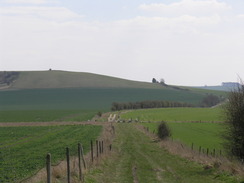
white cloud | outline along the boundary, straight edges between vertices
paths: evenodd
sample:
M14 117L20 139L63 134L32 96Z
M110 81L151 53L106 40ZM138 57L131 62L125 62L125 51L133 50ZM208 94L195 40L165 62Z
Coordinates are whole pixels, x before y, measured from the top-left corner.
M36 4L38 5L50 3L57 3L57 1L51 0L4 0L5 3L14 4Z
M184 15L205 15L221 13L227 10L231 10L231 6L223 2L220 2L216 0L182 0L179 2L177 2L169 4L168 5L163 3L143 4L139 6L139 10L140 9L144 11L150 12L163 15L177 15L175 16Z
M244 27L240 25L238 31L233 27L229 27L229 22L223 21L223 17L219 14L214 13L202 16L184 13L176 16L138 16L134 18L114 21L112 22L85 22L80 15L64 7L39 6L35 5L23 7L0 7L0 56L1 68L4 70L38 70L51 68L57 69L92 72L125 78L139 80L146 80L150 81L152 77L159 78L164 77L167 83L172 84L177 84L182 83L186 85L197 84L211 84L217 81L212 78L219 76L219 83L231 77L236 77L235 73L242 73L244 56L243 52L244 42ZM206 0L206 2L216 2L217 6L221 7L221 2ZM228 9L229 5L223 5L221 11ZM182 1L182 3L191 3L196 1ZM223 26L229 28L224 30ZM196 79L192 77L196 75Z
M181 15L183 16L175 17L150 17L140 16L132 19L119 21L118 22L125 24L127 24L133 26L142 26L144 25L145 27L156 26L156 27L163 26L182 26L180 25L191 26L198 25L207 26L217 24L221 22L221 17L217 15L208 16L204 17L199 17L187 15Z
M29 6L27 7L23 6L20 7L0 7L0 15L2 15L9 16L7 15L13 16L11 15L20 16L29 16L41 18L46 18L52 20L61 20L78 18L82 18L83 16L80 15L75 13L68 9L63 7L51 7L33 6Z
M244 19L244 14L240 14L236 16L238 17L236 18L243 19Z

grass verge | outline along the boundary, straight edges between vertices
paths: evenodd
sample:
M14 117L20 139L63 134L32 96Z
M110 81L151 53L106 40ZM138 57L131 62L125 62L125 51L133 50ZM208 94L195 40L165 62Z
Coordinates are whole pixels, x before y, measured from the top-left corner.
M89 183L104 182L114 182L118 183L127 182L138 182L142 183L155 182L164 182L179 183L183 182L192 183L198 182L207 183L233 182L232 183L238 182L235 177L222 173L218 172L214 169L204 169L202 165L190 161L171 154L159 147L159 145L144 134L136 129L132 124L118 124L116 127L116 132L117 136L113 145L114 151L113 155L99 166L91 170L85 177L85 182Z
M198 149L201 145L201 148L206 150L208 147L211 152L214 149L219 152L221 149L223 153L223 145L224 141L221 135L223 135L224 128L222 123L187 123L189 122L182 123L178 123L170 122L168 123L167 123L171 131L171 138L174 140L179 141L191 147L193 142L194 149ZM141 123L143 126L148 127L151 132L157 132L157 128L160 123Z

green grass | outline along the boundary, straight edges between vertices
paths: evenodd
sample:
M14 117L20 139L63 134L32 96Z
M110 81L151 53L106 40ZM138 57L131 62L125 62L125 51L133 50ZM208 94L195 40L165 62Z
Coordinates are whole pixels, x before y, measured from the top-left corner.
M12 84L11 88L23 89L30 88L66 88L83 87L108 88L112 87L119 88L162 88L162 86L158 84L154 84L147 82L142 82L134 81L123 79L102 75L90 73L80 72L72 72L52 70L53 71L32 71L20 72L19 78Z
M217 90L210 89L195 87L188 87L182 86L182 88L188 89L195 92L204 93L213 94L219 96L225 97L229 94L228 93L227 91L221 91L217 89Z
M209 148L211 150L215 149L218 150L222 150L223 153L223 146L222 146L224 141L222 137L221 136L223 135L224 131L224 127L222 123L188 123L190 122L180 123L169 122L167 123L171 131L173 140L176 140L181 142L191 147L192 143L194 144L195 150L197 150L200 146L205 149ZM157 128L160 123L142 123L145 127L149 127L149 129L152 133L153 131L157 132Z
M140 121L147 121L155 122L166 121L172 131L172 135L173 139L180 141L185 144L189 146L193 143L196 149L200 146L205 149L205 148L223 150L223 146L222 145L224 141L221 136L224 132L223 133L224 128L223 124L219 123L209 123L212 122L216 122L223 121L222 113L222 109L219 107L216 108L170 108L154 109L136 110L130 111L121 115L121 119L137 119ZM159 123L141 123L150 129L152 131L157 131L157 127ZM174 123L176 122L183 122L181 123ZM191 123L193 122L199 122L197 123Z
M109 111L113 102L132 102L150 100L163 100L185 102L187 103L198 104L204 95L190 92L170 89L149 89L127 88L59 88L57 89L34 89L16 90L0 91L0 99L1 103L0 108L0 122L7 121L52 121L57 119L64 118L68 115L72 115L74 113L86 111L103 111L101 112Z
M98 111L94 110L12 110L14 111L11 110L7 111L0 111L0 122L41 122L60 121L86 121L91 119L96 115Z
M223 121L222 113L222 109L218 107L219 108L169 108L153 109L135 110L127 112L128 113L121 114L121 118L124 119L137 119L140 121L150 121L155 122L166 121L170 122L177 121L186 122L193 121L216 122Z
M135 129L133 124L124 123L116 125L116 137L113 145L114 153L99 166L89 171L89 174L85 175L85 182L89 183L112 182L135 182L136 178L141 183L154 183L159 182L182 183L218 183L222 182L229 183L236 183L238 182L235 177L221 172L219 172L214 169L205 170L201 165L171 154L166 150L162 149L158 144L141 132Z
M93 126L87 125L85 126L60 126L38 127L0 127L0 182L16 182L19 180L32 175L38 170L44 167L45 163L45 156L48 152L52 154L52 163L55 164L61 160L65 159L65 148L70 147L71 156L77 152L77 145L80 141L83 145L85 153L89 151L89 144L90 140L95 140L101 131L102 127L100 126Z
M110 110L112 102L132 102L150 100L161 100L184 102L188 103L197 104L201 101L204 96L203 94L193 93L186 91L177 90L169 89L149 89L127 88L66 88L60 89L34 89L16 90L0 91L0 99L1 103L0 110L37 110L41 109L46 110L54 109L56 110L67 109L71 110L76 109L92 109L103 110L103 109Z

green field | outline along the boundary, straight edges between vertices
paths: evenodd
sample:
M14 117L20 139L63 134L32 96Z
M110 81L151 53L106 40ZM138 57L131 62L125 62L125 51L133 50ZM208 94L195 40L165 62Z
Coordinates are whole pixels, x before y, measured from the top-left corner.
M191 147L192 143L194 144L195 150L197 150L200 146L206 150L208 148L211 150L215 149L218 150L222 150L223 153L223 144L224 140L222 139L221 135L223 135L224 129L224 127L222 123L188 123L190 122L182 123L178 123L170 122L168 123L167 123L171 131L173 140L176 140L181 142ZM149 129L152 133L153 131L157 132L157 128L160 123L142 123L145 127L149 127Z
M200 103L205 94L193 93L186 91L177 90L169 89L150 89L128 88L65 88L57 89L26 89L22 90L0 91L0 99L1 103L0 110L14 110L47 109L89 109L110 109L112 102L132 102L150 100L162 100L182 102L191 103L196 105Z
M98 111L94 110L44 110L10 110L8 111L0 111L0 122L41 122L60 121L86 121L91 119L96 115Z
M121 118L126 120L131 119L137 119L140 121L145 121L158 122L162 121L173 122L179 121L177 122L218 122L223 121L222 110L219 106L215 108L170 108L152 109L136 110L130 111L126 113L121 114Z
M18 72L18 78L10 83L7 88L0 90L0 99L1 103L0 108L0 121L52 121L61 118L69 119L70 115L76 115L81 114L81 119L88 120L86 113L89 111L95 113L99 111L104 112L110 110L113 102L123 102L158 101L167 101L187 103L195 105L199 105L204 97L208 94L213 93L219 96L225 95L225 92L214 93L214 91L203 90L191 88L187 88L172 86L163 86L160 84L154 83L133 81L96 74L88 73L57 71L29 71L25 72ZM64 112L58 118L57 111L58 110ZM23 116L18 115L22 112ZM26 118L27 113L30 117ZM80 113L81 110L85 116ZM40 114L36 114L38 110ZM72 111L80 111L77 113Z
M0 108L0 122L21 121L50 121L62 119L64 118L69 119L70 116L74 115L78 115L82 116L82 112L85 116L80 118L85 120L92 119L87 113L91 113L95 114L99 111L104 112L110 110L113 102L133 102L149 100L160 100L177 101L195 104L196 105L200 102L204 95L203 94L193 93L187 91L183 91L170 89L155 89L121 88L59 88L57 89L34 89L16 90L0 91L0 99L1 103Z
M159 101L167 101L189 103L197 106L207 94L213 93L220 96L226 93L205 90L171 86L163 86L159 84L132 81L88 73L81 73L58 71L42 71L38 72L20 72L17 80L12 81L7 90L7 84L1 84L0 97L0 122L39 122L62 121L86 121L93 118L99 112L109 112L113 102L118 102ZM65 158L65 149L68 145L71 149L71 155L77 152L77 143L82 142L86 153L89 149L89 141L97 138L101 131L102 126L69 126L22 127L0 127L0 182L15 182L32 175L44 166L46 153L51 153L53 164L57 163ZM192 143L196 146L200 145L205 148L212 148L221 149L221 140L218 135L221 131L221 125L216 123L189 123L189 121L213 122L222 121L220 108L165 108L161 109L134 110L120 116L125 119L138 119L141 121L168 121L174 138L188 145ZM151 147L152 143L140 133L127 124L123 130L123 124L118 124L118 134L120 141L115 142L115 149L125 148L127 155L126 157L121 150L117 160L120 160L122 155L125 160L118 163L118 172L114 172L121 175L122 179L128 179L121 174L127 175L125 171L131 174L135 161L136 154L131 148L132 143L137 145L138 139L143 139L140 144L146 146L135 146L139 159L137 162L142 165L138 169L140 180L156 180L160 174L165 178L164 171L160 172L156 171L162 166L169 173L168 180L173 180L178 181L174 174L170 175L172 171L167 169L171 163L164 165L170 155L156 163L160 158L153 159L154 163L146 162L150 165L144 166L145 155L140 151L142 147L147 151L146 156L149 160L156 147ZM182 165L176 172L182 172L182 167L185 167L185 160L175 159L172 156L173 169L178 168L178 162ZM193 179L198 171L203 172L199 166L196 173L194 165L184 171L186 175L188 170L192 171ZM158 123L142 123L149 127L152 131L156 129ZM186 123L173 123L173 121L181 121ZM156 149L158 155L162 153L159 149ZM188 176L183 175L184 179L187 180ZM131 138L132 142L127 145ZM110 169L115 170L113 165ZM101 176L100 177L107 179L107 177ZM151 179L150 175L155 175ZM147 141L147 145L143 142Z
M216 108L169 108L155 109L135 110L124 113L120 115L121 118L127 120L131 119L148 122L158 122L156 123L141 123L152 131L157 131L157 127L160 121L166 121L170 128L172 132L172 136L174 140L180 141L185 144L189 146L193 143L196 149L200 146L205 149L207 148L212 149L223 149L222 142L223 144L223 140L221 136L223 133L224 128L223 123L211 123L214 122L219 122L223 121L222 112L221 106Z
M15 182L21 179L32 175L38 170L44 167L45 163L45 156L48 152L52 154L52 162L55 164L61 160L65 159L65 148L70 147L71 156L77 152L77 145L80 141L83 145L85 153L89 151L89 144L90 140L95 140L98 135L100 134L102 127L98 126L87 125L85 126L60 126L38 127L0 127L0 182Z

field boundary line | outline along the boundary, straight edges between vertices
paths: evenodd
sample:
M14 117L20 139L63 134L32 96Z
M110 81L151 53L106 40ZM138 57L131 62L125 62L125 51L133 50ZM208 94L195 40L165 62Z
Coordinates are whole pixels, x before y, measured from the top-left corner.
M88 121L90 122L85 121L83 122L0 122L0 127L12 127L29 126L49 126L66 125L102 125L107 123L109 122L104 122L100 123L102 122Z

